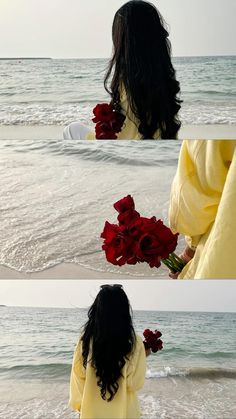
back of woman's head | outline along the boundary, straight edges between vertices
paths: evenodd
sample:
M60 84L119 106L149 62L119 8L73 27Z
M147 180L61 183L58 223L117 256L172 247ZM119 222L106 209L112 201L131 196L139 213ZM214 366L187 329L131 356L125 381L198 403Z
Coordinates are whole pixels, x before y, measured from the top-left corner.
M176 95L180 92L179 84L175 78L175 71L171 62L171 47L164 21L162 17L153 4L140 0L132 0L125 4L116 12L113 23L112 33L114 49L113 54L104 82L106 90L111 94L114 105L119 107L121 85L123 86L127 95L128 102L132 111L140 123L138 129L143 138L153 138L154 133L159 129L161 133L162 138L175 138L180 127L180 123L176 116L180 108L180 102ZM112 78L110 86L108 89L108 81L112 73Z
M122 369L135 344L135 335L132 323L131 310L127 296L120 285L107 285L102 287L88 313L88 320L84 327L84 331L82 337L82 351L84 368L89 360L95 370L102 398L109 401L113 399L119 387L118 381L122 374ZM91 360L89 357L89 350L91 346Z

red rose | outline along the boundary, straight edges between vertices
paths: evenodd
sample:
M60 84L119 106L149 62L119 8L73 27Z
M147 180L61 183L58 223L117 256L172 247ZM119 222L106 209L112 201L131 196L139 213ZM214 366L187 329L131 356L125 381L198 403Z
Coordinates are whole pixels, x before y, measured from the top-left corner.
M150 329L145 329L143 333L143 337L144 335L145 339L149 339L147 338L151 335L149 334L153 334L152 333Z
M157 338L159 338L163 335L162 334L160 331L156 330L154 332Z
M122 224L127 226L131 223L135 221L140 215L135 209L134 201L132 197L129 195L118 201L113 205L116 210L119 214L117 218L119 222L120 226Z
M120 132L122 128L125 119L124 115L114 110L112 104L103 103L101 104L97 104L93 111L95 116L92 120L96 125L95 127L96 139L117 139L116 133Z
M151 348L153 353L155 353L159 350L163 349L163 343L160 339L158 340L153 344Z
M116 139L117 137L113 131L111 129L109 122L98 122L95 127L96 139Z
M128 227L129 235L135 239L137 241L142 236L143 232L143 217L137 217L137 219L133 220L133 221Z
M128 227L129 227L130 223L132 223L140 217L140 215L137 211L133 210L129 210L119 214L117 218L118 222L119 220L119 225L124 225Z
M132 222L129 226L129 234L137 240L144 234L148 234L148 233L153 231L154 226L153 225L153 218L155 218L156 217L151 218L151 219L139 216L139 217Z
M136 250L137 257L143 262L147 262L151 268L155 267L159 267L161 264L161 254L163 250L163 246L159 243L158 239L153 235L148 234L144 234L140 239L137 245Z
M144 337L145 337L145 341L143 342L146 349L150 349L155 353L163 348L163 342L158 338L162 335L161 334L160 332L156 330L153 332L149 329L145 329L143 333Z
M110 121L112 117L113 113L113 108L112 104L103 103L101 104L97 104L95 108L94 107L93 112L95 116L96 117L91 120L96 123L99 122L103 122Z
M149 263L150 267L160 267L160 258L164 259L168 258L169 254L173 252L177 245L177 240L178 234L173 234L169 228L165 226L161 220L157 220L153 217L149 219L144 217L140 217L132 223L129 228L129 234L138 241L137 246L137 256L143 261Z
M161 220L157 220L155 224L156 224L156 228L155 230L158 236L160 241L164 247L164 249L162 253L162 258L165 259L169 257L169 254L174 252L176 248L177 244L178 236L178 232L177 234L173 234L171 230L166 226L165 226Z
M126 263L131 264L147 262L151 268L156 267L158 268L161 264L161 260L170 268L176 269L178 263L178 259L169 258L170 253L173 253L177 245L178 234L173 234L169 228L163 224L162 220L157 220L156 217L147 218L141 216L135 209L134 201L131 195L130 194L118 201L113 205L118 214L117 218L119 223L116 227L119 233L111 245L107 248L107 241L105 240L103 249L106 250L106 255L108 260L115 264L122 264ZM109 129L109 122L97 123L97 131L101 130L100 134ZM156 331L159 338L161 333ZM156 339L158 337L153 334Z
M113 204L113 206L116 210L119 213L123 213L129 210L134 210L135 208L135 206L133 198L132 199L131 195L129 195L125 197Z
M112 264L121 266L127 263L133 263L134 254L133 253L133 240L125 233L125 229L121 226L114 225L106 221L103 232L102 232L101 236L104 240L104 244L103 244L102 248L105 252L107 260Z

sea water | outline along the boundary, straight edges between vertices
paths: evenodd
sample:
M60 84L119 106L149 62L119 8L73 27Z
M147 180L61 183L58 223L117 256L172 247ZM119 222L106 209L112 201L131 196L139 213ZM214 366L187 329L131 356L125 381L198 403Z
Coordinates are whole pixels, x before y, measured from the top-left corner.
M151 354L148 358L145 384L139 395L143 418L184 419L227 419L236 417L236 403L235 399L236 383L236 354L235 349L236 333L236 313L214 313L134 311L134 322L137 333L141 336L145 328L159 329L163 335L164 349L156 354ZM1 307L0 323L0 353L0 418L22 418L27 419L52 418L74 418L79 417L68 409L69 379L74 347L79 338L82 326L87 319L87 310L74 307L66 309L48 308Z
M22 125L66 125L71 122L77 120L83 123L91 125L92 110L96 103L99 103L110 100L103 86L103 81L108 62L106 59L76 59L18 60L0 60L0 124L13 126ZM236 56L224 56L222 57L182 57L174 58L173 62L181 88L182 109L180 115L183 125L190 124L236 124Z
M117 214L112 204L130 193L133 197L138 211L145 217L156 216L168 224L168 212L171 184L176 170L181 141L140 142L124 141L118 143L114 141L90 142L83 141L43 140L26 141L16 140L0 140L0 181L1 185L0 198L0 264L21 272L37 272L64 262L74 263L97 271L122 273L132 276L149 276L160 277L167 276L168 271L166 267L159 269L150 269L147 264L129 265L117 267L108 263L102 250L102 241L100 237L105 221L116 222ZM184 239L180 237L180 246Z

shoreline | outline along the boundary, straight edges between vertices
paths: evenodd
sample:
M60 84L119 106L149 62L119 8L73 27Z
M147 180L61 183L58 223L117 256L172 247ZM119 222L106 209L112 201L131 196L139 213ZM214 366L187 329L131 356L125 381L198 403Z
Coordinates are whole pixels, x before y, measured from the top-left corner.
M54 140L63 138L63 130L64 126L49 125L41 126L43 125L27 126L9 126L0 126L0 140L31 140L35 139L40 140ZM225 125L214 124L210 125L186 125L181 128L179 132L179 139L236 139L236 125Z
M27 273L25 272L20 272L5 266L0 265L0 280L6 280L11 279L20 280L25 279L23 280L54 279L66 279L70 280L71 279L82 280L86 279L90 280L95 279L101 280L106 279L118 279L123 280L127 279L132 280L140 280L145 279L145 276L138 276L108 272L105 272L93 270L74 263L62 263L46 269L40 271ZM153 277L153 279L164 279L166 278L160 277Z
M233 417L232 415L235 410L235 403L232 402L235 390L235 386L230 380L224 381L223 391L219 393L219 383L213 381L214 387L213 392L209 387L209 383L204 379L199 382L194 382L183 377L177 380L173 377L165 377L150 380L146 378L143 386L137 394L140 405L141 414L140 419L147 419L161 417L171 418L174 417L183 418L190 417L194 419L207 418L209 413L212 419ZM48 417L67 419L71 419L78 418L78 412L73 411L68 405L69 375L65 381L54 381L44 380L43 382L33 379L23 379L18 381L18 384L15 379L4 380L0 388L2 396L2 400L0 403L0 409L5 415L6 409L10 417L15 417L15 415L20 413L20 417L33 417L33 412L40 407ZM12 399L12 389L16 398Z

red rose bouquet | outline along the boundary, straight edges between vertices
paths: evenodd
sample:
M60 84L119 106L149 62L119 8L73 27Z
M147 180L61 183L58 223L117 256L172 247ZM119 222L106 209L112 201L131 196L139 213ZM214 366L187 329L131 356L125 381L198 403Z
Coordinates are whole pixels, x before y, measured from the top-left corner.
M186 263L174 253L177 243L178 234L173 234L169 228L163 224L161 220L154 217L149 218L143 217L136 211L134 201L132 197L130 195L120 200L113 205L118 213L118 224L111 224L106 220L104 229L100 237L104 239L102 248L105 252L107 261L115 265L133 264L147 262L151 268L160 266L162 261L172 272L180 272Z
M161 339L159 338L163 335L162 334L160 331L156 330L153 332L149 329L145 329L143 333L143 335L145 339L143 342L145 347L145 349L151 349L152 352L155 353L160 350L163 349L163 343Z
M117 139L117 135L121 130L125 120L125 116L119 112L114 109L112 104L103 103L101 104L97 104L93 111L95 116L92 120L96 125L95 127L96 139Z

